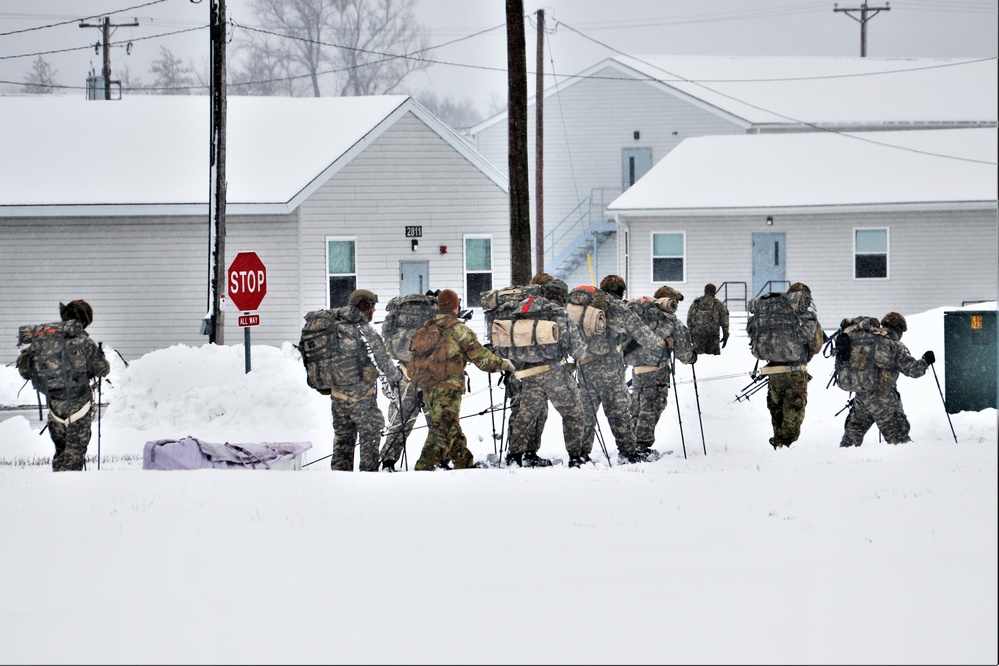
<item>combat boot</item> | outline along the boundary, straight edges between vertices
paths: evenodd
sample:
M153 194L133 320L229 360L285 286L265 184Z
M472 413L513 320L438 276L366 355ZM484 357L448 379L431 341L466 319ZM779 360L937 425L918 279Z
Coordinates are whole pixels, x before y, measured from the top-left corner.
M553 465L552 461L548 459L539 457L536 452L529 452L523 454L521 466L526 467L548 467Z

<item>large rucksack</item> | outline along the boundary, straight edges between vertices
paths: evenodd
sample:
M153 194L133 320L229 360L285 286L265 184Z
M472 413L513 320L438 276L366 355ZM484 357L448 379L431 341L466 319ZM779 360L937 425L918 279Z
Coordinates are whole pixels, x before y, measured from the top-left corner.
M49 399L66 400L84 396L90 392L85 346L87 338L79 321L72 319L67 321L37 325L19 326L18 346L28 345L18 360L19 371L32 381L33 387Z
M810 307L811 302L806 293L800 291L789 294L781 292L774 292L751 300L748 305L747 331L750 341L751 352L755 358L772 362L782 362L795 364L806 363L810 356L808 349L815 332L817 321Z
M421 327L438 311L436 296L427 294L412 294L392 298L386 305L387 314L382 324L381 332L389 352L396 360L407 364L410 360L412 338L415 331Z
M716 311L714 298L710 299L701 297L695 300L688 312L687 321L688 327L693 335L716 336L721 325L720 316Z
M379 374L368 354L367 347L359 330L362 314L350 305L343 308L319 310L307 313L298 346L306 369L308 385L323 395L330 395L332 388L375 381Z
M661 362L666 353L665 342L665 337L675 338L677 333L676 328L661 313L675 314L677 305L677 300L669 298L652 299L645 297L627 301L628 306L641 319L643 323L656 333L659 337L664 338L664 345L658 352L660 356L657 360ZM650 355L650 351L643 348L634 338L630 337L622 350L626 364L631 365L642 364Z
M497 354L514 362L522 364L531 364L558 361L565 355L559 337L559 321L566 316L561 304L542 297L530 296L511 308L507 308L495 315L491 322L489 337Z
M887 330L881 327L878 319L871 317L858 317L850 319L844 319L839 330L832 336L831 341L835 355L834 368L834 383L846 392L865 392L877 390L879 384L880 370L889 368L892 355Z
M609 307L608 297L606 293L584 285L575 288L568 295L567 299L566 310L570 318L575 321L587 342L589 352L596 354L605 354L610 352L611 345L608 334L607 317L606 313Z
M443 383L451 374L460 374L464 369L464 361L460 359L451 359L449 353L449 330L459 323L458 319L449 317L440 319L431 319L417 330L412 337L410 362L407 366L407 372L412 383L424 386L433 386Z
M486 326L486 333L490 343L493 343L491 336L492 323L495 319L504 317L506 313L518 307L521 302L528 297L541 295L541 285L514 286L482 292L480 296L480 304L483 309Z

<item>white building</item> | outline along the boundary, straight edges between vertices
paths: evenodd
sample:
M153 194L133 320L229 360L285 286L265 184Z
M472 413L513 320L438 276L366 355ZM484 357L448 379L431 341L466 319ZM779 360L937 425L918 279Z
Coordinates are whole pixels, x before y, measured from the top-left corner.
M266 267L266 294L258 310L260 325L252 328L252 343L274 345L298 340L306 311L341 304L355 286L378 292L382 306L394 295L430 289L454 288L471 305L483 289L508 282L510 273L509 206L506 178L476 153L468 143L407 96L315 98L228 98L226 140L226 267L240 251L255 251ZM100 101L44 96L0 99L3 153L0 162L0 326L13 343L0 349L0 361L10 363L18 352L13 344L18 325L58 320L58 303L83 298L93 305L96 318L88 331L130 359L173 344L201 345L208 341L200 329L210 303L211 225L210 118L208 97L156 96ZM240 345L244 338L231 305L225 318L224 342Z

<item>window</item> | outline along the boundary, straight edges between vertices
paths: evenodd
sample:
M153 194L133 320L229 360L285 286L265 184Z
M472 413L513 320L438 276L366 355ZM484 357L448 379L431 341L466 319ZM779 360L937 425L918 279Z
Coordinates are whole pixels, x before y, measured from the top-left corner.
M331 240L327 239L327 267L329 286L329 307L334 308L347 305L349 295L357 288L355 257L355 240Z
M859 279L870 278L888 278L888 229L855 229L855 278Z
M652 282L685 282L685 235L681 233L654 233L652 240Z
M493 288L491 249L492 242L490 237L465 237L465 270L466 290L465 307L481 307L480 295Z

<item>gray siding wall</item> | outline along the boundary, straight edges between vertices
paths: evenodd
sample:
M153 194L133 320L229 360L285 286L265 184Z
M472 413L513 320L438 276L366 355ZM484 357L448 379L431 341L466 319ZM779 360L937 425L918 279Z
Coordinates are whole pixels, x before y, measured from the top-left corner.
M587 80L576 82L558 94L545 97L544 104L544 226L546 234L561 234L557 227L588 196L609 204L622 192L622 151L626 148L651 148L653 164L660 160L684 139L694 136L743 133L743 128L700 106L643 81L622 78L618 69L606 68ZM507 121L503 119L481 131L476 137L479 152L504 173L508 171ZM532 201L535 193L535 106L532 99L528 112L528 160ZM603 274L619 272L618 266L607 263L601 270ZM531 211L533 226L535 208L532 202ZM546 239L546 253L552 249ZM634 139L634 131L639 131L639 139ZM575 271L571 277L579 277L581 272Z
M752 298L752 233L757 232L785 232L787 253L787 280L808 283L817 304L819 319L825 329L835 329L843 318L860 315L881 316L892 310L907 315L941 307L959 307L964 301L996 300L999 281L999 232L995 210L950 211L796 214L774 214L774 226L765 226L765 215L641 218L621 216L630 231L629 296L652 295L662 283L651 282L651 238L653 232L686 232L686 282L669 284L686 295L679 314L684 317L692 300L703 293L705 283L745 282ZM854 279L853 231L857 228L889 228L889 279ZM731 311L742 311L743 303L729 304Z
M325 238L329 236L356 237L359 286L378 292L382 306L399 291L399 260L428 259L433 288L453 288L464 296L462 236L469 233L492 235L494 279L505 286L510 277L508 194L413 115L407 114L365 149L291 215L227 216L226 268L239 251L255 251L267 268L267 292L257 312L262 323L250 329L251 343L279 346L285 341L297 343L306 311L326 307ZM0 362L9 363L16 357L16 334L18 325L58 320L58 303L83 298L93 305L96 319L88 331L130 360L156 349L179 344L199 346L208 342L199 327L208 307L209 221L207 207L205 218L0 218L0 328L10 343L0 346ZM237 326L238 312L229 304L225 318L225 344L242 345L245 332ZM417 253L404 236L404 225L424 226ZM448 254L440 254L440 245L448 245Z

